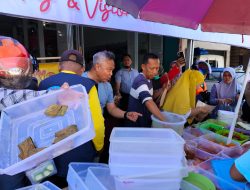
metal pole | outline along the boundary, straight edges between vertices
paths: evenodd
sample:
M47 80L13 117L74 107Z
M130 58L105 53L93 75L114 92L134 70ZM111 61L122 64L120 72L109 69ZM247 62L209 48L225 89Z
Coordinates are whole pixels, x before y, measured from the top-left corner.
M69 49L73 49L73 26L69 24L67 26L67 48Z
M193 40L188 40L187 43L187 49L186 60L187 64L186 65L186 69L192 68L191 67L191 66L193 63L193 58L194 48L194 44Z
M227 144L230 144L231 143L233 134L237 120L240 108L241 108L241 104L243 97L246 87L250 73L250 58L248 64L246 72L246 74L242 88L237 104L235 110L235 116L234 116L232 124L230 128L230 132L227 140Z

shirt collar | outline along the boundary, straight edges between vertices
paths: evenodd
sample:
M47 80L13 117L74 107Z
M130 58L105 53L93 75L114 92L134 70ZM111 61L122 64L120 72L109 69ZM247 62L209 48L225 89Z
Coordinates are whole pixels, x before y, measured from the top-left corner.
M71 74L77 74L75 72L67 70L63 70L60 72L64 73Z

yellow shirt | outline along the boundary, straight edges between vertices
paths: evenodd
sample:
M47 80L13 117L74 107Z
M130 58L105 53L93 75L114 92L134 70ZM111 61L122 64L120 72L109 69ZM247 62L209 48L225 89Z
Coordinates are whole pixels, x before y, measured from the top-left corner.
M94 127L96 135L94 139L93 138L93 142L97 151L99 151L103 148L104 142L105 131L104 120L102 113L102 112L99 99L98 96L97 90L95 86L93 86L89 92L89 101L90 109L92 117Z
M88 94L89 96L89 102L90 110L94 127L96 136L95 137L93 140L93 142L97 151L99 151L103 148L104 144L105 129L104 120L100 103L97 90L95 86L93 86L89 92ZM72 74L76 74L76 73L71 71L65 70L64 70L60 72L62 72Z

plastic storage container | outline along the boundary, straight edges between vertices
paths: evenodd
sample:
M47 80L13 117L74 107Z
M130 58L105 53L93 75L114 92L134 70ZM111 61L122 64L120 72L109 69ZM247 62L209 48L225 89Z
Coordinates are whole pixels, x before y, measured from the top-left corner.
M85 182L87 186L91 190L116 190L115 188L114 177L110 175L109 168L91 167L89 167L88 170Z
M201 190L201 189L188 182L184 180L182 180L181 185L181 189L179 190Z
M109 151L111 155L114 153L133 154L166 155L170 155L174 156L183 155L184 149L184 144L185 142L180 135L178 135L175 131L171 129L155 128L114 128L111 134L110 139L110 147Z
M241 133L235 132L234 131L232 139L236 142L240 143L241 144L242 144L249 140L249 136L247 136ZM216 133L227 138L229 134L230 131L228 129L224 129L219 131Z
M210 133L210 131L204 131L198 128L196 128L188 127L184 129L184 132L182 136L185 140L194 140L196 138L208 133Z
M92 139L95 135L88 102L88 96L84 87L80 85L70 87L74 90L83 93L84 96L78 106L74 108L69 108L67 112L64 116L54 117L49 117L44 114L45 109L50 105L58 103L58 99L60 96L65 94L66 90L62 90L54 91L45 95L14 105L3 110L1 114L0 135L0 153L1 157L0 168L0 174L4 174L13 175L30 169L47 160L49 160L66 152ZM37 148L46 147L45 149L35 154L24 160L20 160L18 156L19 152L18 145L28 137L32 138ZM73 124L77 125L79 131L55 144L52 144L56 132Z
M227 138L217 134L213 133L209 134L207 134L200 137L198 138L205 139L206 139L220 146L224 149L229 149L240 145L240 143L233 140L232 141L228 146L227 143Z
M222 157L233 158L237 158L243 154L244 150L242 147L238 147L237 145L237 147L230 149L223 150L220 155L224 156Z
M70 190L91 190L86 186L85 181L87 174L88 168L91 167L108 168L108 166L107 164L93 163L74 163L74 162L69 164L69 168L67 176L67 180L68 184Z
M111 175L117 176L121 176L125 178L170 178L168 179L181 178L186 177L188 174L188 169L186 161L183 161L183 162L182 166L170 165L165 165L159 166L161 165L152 166L154 165L149 166L145 164L146 165L139 165L141 166L135 165L123 164L117 165L119 164L114 164L111 162L109 162L110 171Z
M41 164L35 168L26 172L26 176L28 177L32 184L35 184L40 182L46 178L53 175L57 173L57 170L53 160L49 160Z
M186 123L186 118L184 116L173 113L167 112L162 112L166 119L166 121L161 121L154 117L153 115L151 116L152 120L152 127L155 128L170 128L174 130L180 135L184 134L183 133L184 124Z
M60 190L60 188L59 188L50 182L48 181L44 182L42 184L38 184L22 188L16 189L19 190Z
M115 185L117 190L159 190L167 190L165 189L172 190L178 190L180 189L181 181L183 179L167 179L169 178L157 179L144 178L137 179L139 178L131 179L120 179L117 177L115 177Z
M231 125L233 121L234 115L235 117L235 112L220 110L218 110L218 118L217 118L218 120L226 123L231 126Z
M215 133L223 129L224 129L224 127L220 125L208 122L204 122L206 123L201 123L203 124L199 125L199 127L204 133L208 133L211 132Z
M139 154L129 154L117 153L113 153L109 155L110 163L115 164L123 164L125 163L132 166L146 166L144 165L151 166L156 166L161 167L165 165L173 165L180 166L180 168L183 164L182 162L184 154L176 155L159 155Z

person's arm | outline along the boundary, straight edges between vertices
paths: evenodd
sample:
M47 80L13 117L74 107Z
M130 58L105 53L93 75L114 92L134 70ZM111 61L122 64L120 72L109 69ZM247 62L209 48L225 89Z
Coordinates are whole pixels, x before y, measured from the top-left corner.
M246 181L245 177L239 172L235 165L234 163L230 170L230 174L233 179L237 181Z
M125 119L127 119L133 122L135 122L138 118L138 117L142 116L142 114L135 112L128 112L124 111L119 108L113 103L108 103L106 106L107 110L109 113L111 115L116 118Z
M214 84L211 90L210 97L210 104L213 105L218 105L219 102L218 101L217 92L216 85Z
M120 96L120 92L121 80L121 71L118 71L115 76L115 94L119 96Z
M166 120L166 119L161 112L157 106L152 99L150 99L146 101L145 104L148 110L157 118L162 121Z

